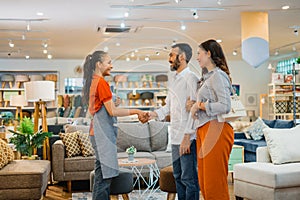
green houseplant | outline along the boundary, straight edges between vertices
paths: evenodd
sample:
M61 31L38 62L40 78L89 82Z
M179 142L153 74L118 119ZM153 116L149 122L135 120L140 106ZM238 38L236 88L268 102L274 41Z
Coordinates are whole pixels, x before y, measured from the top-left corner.
M9 130L9 131L13 133L13 137L10 138L11 143L13 143L16 147L16 148L21 154L26 156L31 157L33 153L33 149L38 148L42 146L45 139L48 137L52 136L52 132L45 132L39 131L35 133L34 132L34 125L30 118L25 117L20 123L20 125L17 129L17 131Z
M126 149L126 153L128 154L128 161L134 161L134 155L137 151L135 147L134 146L130 146L130 147Z

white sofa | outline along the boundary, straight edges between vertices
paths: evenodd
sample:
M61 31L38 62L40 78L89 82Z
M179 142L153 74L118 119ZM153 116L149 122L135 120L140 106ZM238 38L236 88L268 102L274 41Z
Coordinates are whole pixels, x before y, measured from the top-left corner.
M273 164L267 147L258 147L257 150L257 162L244 163L240 164L236 164L234 167L234 193L237 200L245 198L253 200L295 200L300 199L300 162L289 163L283 164Z

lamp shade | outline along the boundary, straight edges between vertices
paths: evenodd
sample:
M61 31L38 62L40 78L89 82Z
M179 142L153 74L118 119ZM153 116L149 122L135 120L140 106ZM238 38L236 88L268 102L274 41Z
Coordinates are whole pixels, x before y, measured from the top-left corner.
M13 95L11 96L10 97L10 105L13 106L20 107L29 105L28 104L26 100L25 101L25 96L23 95Z
M53 101L55 98L55 83L52 81L32 81L30 82L26 82L24 86L25 90L25 99L29 102L45 101Z

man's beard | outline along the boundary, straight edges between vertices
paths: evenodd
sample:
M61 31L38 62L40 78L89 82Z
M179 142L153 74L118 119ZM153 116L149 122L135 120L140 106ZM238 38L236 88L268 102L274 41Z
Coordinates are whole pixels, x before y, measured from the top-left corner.
M170 70L173 71L177 71L180 66L180 62L178 58L179 58L179 55L177 55L175 61L170 64L173 64L174 62L174 65L170 65Z

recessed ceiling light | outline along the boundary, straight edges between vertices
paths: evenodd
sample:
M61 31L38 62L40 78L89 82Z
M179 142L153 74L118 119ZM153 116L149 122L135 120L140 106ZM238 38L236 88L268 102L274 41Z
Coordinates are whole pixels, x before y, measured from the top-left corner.
M130 60L130 58L128 57L126 57L126 61L129 62Z
M25 59L29 59L30 57L31 56L27 55L26 54Z
M219 43L221 43L223 41L220 39L215 40Z
M47 57L48 59L52 59L52 55L50 54L48 54Z
M109 49L106 45L103 49L104 52L108 52L108 48Z
M287 5L280 7L284 10L286 10L290 8L288 5Z
M126 18L129 17L129 12L127 10L124 14L125 19Z
M147 62L150 60L149 56L146 56L145 59L146 63Z
M44 49L43 52L45 54L49 53L48 52L47 49Z
M39 16L43 16L45 14L42 12L36 12L36 15Z
M123 21L120 25L121 28L125 28L125 23Z
M183 23L181 26L181 30L186 30L186 27Z
M120 46L121 45L118 41L116 44L116 46Z
M232 52L233 56L236 56L237 55L237 51L235 50Z

